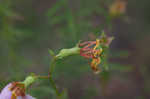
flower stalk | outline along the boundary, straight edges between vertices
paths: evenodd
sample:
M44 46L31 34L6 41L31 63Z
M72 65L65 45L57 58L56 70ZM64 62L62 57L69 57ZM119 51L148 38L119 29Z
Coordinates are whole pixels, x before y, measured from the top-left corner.
M106 56L105 50L107 49L114 38L112 37L105 37L107 36L103 34L105 33L102 33L101 38L97 39L94 41L87 41L80 43L76 44L76 46L72 48L66 49L62 49L56 56L50 49L50 54L53 56L51 61L49 69L49 73L48 76L39 76L34 74L27 76L23 82L16 82L12 83L9 91L13 92L10 94L12 98L10 99L15 99L19 96L24 97L26 96L25 92L26 88L35 82L39 79L43 78L46 79L48 78L51 84L51 85L55 91L56 94L58 99L61 95L61 94L57 88L57 87L53 79L53 74L56 64L57 60L62 59L69 56L74 55L79 55L84 57L84 58L92 60L90 63L90 65L95 74L101 72L101 68L99 68L99 64L101 64L101 60L102 61L104 60L104 56ZM27 99L35 99L33 98L24 98ZM103 68L105 67L106 69L106 66L103 66ZM1 96L3 96L2 94ZM5 96L5 93L4 94Z
M77 54L80 54L80 49L78 45L78 43L75 47L68 49L63 49L56 55L52 54L53 57L50 64L49 75L50 75L49 78L51 84L53 88L54 89L57 96L58 98L61 94L57 88L57 87L52 77L53 72L56 64L57 60L65 58L65 57ZM51 50L50 53L53 53Z

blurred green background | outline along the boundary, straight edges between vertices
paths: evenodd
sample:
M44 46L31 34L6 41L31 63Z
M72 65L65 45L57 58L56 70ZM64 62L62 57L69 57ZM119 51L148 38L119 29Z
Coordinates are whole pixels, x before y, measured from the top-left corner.
M150 80L149 76L150 72L150 48L149 44L150 40L150 11L150 0L121 0L124 3L118 3L120 0L0 0L0 90L9 82L16 81L21 81L32 72L42 75L47 75L51 58L48 52L51 48L56 54L60 49L73 47L79 40L92 40L104 30L107 35L114 36L115 38L111 45L108 59L109 71L100 73L99 75L94 75L88 63L88 61L79 56L71 56L57 62L55 70L54 79L60 91L64 91L62 99L150 99ZM28 91L30 94L38 99L56 99L56 95L48 80L42 80L33 85ZM114 13L110 12L114 10Z

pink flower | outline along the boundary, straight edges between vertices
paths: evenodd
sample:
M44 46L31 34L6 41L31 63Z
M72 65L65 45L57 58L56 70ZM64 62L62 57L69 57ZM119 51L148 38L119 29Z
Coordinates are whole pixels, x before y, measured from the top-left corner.
M7 85L6 86L1 92L0 95L0 99L35 99L35 98L29 95L26 95L25 93L25 89L24 84L23 84L19 82L14 82L10 83Z

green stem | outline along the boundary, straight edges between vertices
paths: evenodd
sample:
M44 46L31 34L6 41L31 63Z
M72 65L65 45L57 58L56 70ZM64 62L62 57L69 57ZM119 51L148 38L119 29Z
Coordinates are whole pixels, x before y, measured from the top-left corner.
M50 82L55 91L56 95L59 96L60 96L60 94L54 81L52 78L53 77L48 78L50 79Z
M60 94L54 81L52 78L52 74L56 63L56 58L54 56L50 64L50 70L49 68L50 73L49 71L49 76L50 82L52 86L55 91L56 95L59 96Z
M59 59L61 59L65 57L77 54L81 53L80 52L80 48L78 47L78 43L75 47L68 49L63 49L55 56L53 56L53 57L50 64L49 72L49 76L50 82L56 93L58 99L59 97L61 94L60 92L59 94L59 90L58 90L56 85L53 79L52 80L52 76L56 63L56 61Z
M54 56L51 61L49 71L49 76L51 77L54 70L54 69L56 62L56 57Z

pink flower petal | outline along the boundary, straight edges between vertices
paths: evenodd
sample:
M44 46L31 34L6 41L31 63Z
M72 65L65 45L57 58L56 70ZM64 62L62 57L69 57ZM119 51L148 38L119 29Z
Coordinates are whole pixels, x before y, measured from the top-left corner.
M4 87L0 94L0 99L11 99L12 92L9 90L9 87L13 84L9 83L5 88Z
M2 90L0 94L0 99L11 99L12 93L9 88L13 85L10 83L7 85L6 86L6 87L2 89ZM29 95L27 95L23 97L22 96L18 96L17 99L37 99Z

